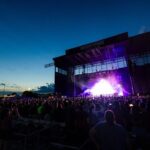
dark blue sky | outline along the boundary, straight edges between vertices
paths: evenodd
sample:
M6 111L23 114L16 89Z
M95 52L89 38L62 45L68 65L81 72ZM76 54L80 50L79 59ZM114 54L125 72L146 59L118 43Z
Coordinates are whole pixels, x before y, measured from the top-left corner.
M0 75L0 83L6 83L14 88L21 89L35 88L50 82L54 82L53 68L45 69L44 64L51 62L53 57L64 54L66 49L111 36L119 33L128 31L130 35L138 34L142 29L150 30L150 0L102 0L43 0L0 0Z

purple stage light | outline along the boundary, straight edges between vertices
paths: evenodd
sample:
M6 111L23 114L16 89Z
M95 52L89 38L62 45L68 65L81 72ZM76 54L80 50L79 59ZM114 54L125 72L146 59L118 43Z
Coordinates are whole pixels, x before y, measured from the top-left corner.
M93 96L106 95L112 95L116 92L115 91L110 83L106 80L105 79L101 79L99 82L94 85L90 91Z
M85 90L84 93L89 93L89 94L94 96L98 96L102 95L105 96L110 95L108 96L115 95L121 96L125 95L123 93L123 89L121 85L121 84L118 83L114 77L110 77L106 79L103 78L101 79L89 89Z
M123 89L121 85L119 84L118 83L116 90L116 91L118 95L119 96L123 96L124 94L123 93Z

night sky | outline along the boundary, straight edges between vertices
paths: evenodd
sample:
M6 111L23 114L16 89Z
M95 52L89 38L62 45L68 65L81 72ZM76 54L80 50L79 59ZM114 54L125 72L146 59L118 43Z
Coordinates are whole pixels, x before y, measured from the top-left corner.
M6 83L7 86L7 90L25 90L29 88L34 89L45 84L54 82L54 68L44 68L44 64L52 62L52 58L64 54L66 49L78 46L127 31L130 36L138 34L144 31L150 31L150 0L85 0L12 0L0 0L0 83ZM1 85L0 88L4 88Z

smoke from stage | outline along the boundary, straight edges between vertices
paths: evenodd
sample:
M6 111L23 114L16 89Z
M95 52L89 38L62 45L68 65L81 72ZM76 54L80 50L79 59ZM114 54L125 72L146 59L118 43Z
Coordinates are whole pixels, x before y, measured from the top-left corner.
M86 89L83 93L85 95L99 96L101 95L106 96L110 96L114 95L119 96L123 96L124 94L124 90L122 86L119 82L115 77L109 76L111 77L98 79L96 83L91 86L91 87Z
M117 96L121 96L125 95L125 90L118 77L117 77L113 75L108 75L110 76L99 78L98 77L95 79L91 79L87 82L85 83L87 84L79 84L80 88L81 86L83 91L82 94L83 95L98 96L102 95L103 96L113 96L113 95Z

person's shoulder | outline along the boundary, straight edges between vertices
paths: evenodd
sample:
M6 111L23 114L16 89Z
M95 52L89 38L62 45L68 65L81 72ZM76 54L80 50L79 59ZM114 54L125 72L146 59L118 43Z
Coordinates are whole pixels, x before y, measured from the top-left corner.
M102 127L106 126L106 122L102 121L104 122L100 121L102 122L98 122L95 126L95 128L104 128Z
M119 132L119 130L123 132L126 132L126 129L120 124L115 123L115 127Z
M120 124L116 123L114 124L117 128L124 129L124 127Z

